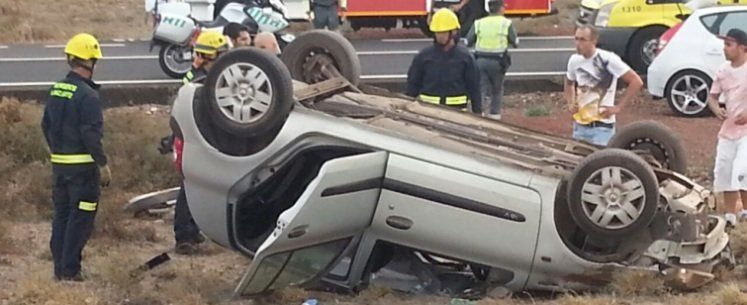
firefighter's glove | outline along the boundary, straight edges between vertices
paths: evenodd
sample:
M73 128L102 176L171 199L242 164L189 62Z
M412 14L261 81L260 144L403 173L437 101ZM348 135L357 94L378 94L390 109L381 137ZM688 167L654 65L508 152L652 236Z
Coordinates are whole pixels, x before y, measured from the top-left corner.
M99 166L100 178L100 183L102 187L108 187L111 181L112 177L111 171L108 165L103 165L105 166Z

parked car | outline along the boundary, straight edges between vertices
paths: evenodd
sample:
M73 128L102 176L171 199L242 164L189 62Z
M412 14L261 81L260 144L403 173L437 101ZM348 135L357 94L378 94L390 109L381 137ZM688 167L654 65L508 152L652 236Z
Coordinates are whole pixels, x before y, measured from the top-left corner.
M252 258L252 263L234 292L238 295L250 295L296 285L356 290L397 270L416 277L410 288L443 291L455 274L515 290L530 289L588 289L609 281L611 273L623 268L675 271L685 286L695 288L713 279L712 269L733 264L723 218L707 214L714 201L713 194L681 174L686 168L683 146L670 130L655 122L638 122L620 130L608 148L528 130L435 105L420 103L388 92L365 93L351 85L357 77L340 78L336 70L359 66L353 47L336 32L316 32L299 36L288 48L300 43L305 51L279 58L248 48L233 50L221 57L211 69L205 84L187 84L180 89L172 111L172 129L184 145L175 152L181 155L188 204L200 229L214 241Z
M690 117L705 116L711 113L707 105L709 90L718 68L726 61L723 51L723 41L716 35L725 35L727 31L733 28L737 28L747 31L747 6L719 6L697 10L678 27L674 28L667 33L660 43L660 51L648 69L647 85L649 93L656 98L665 98L674 112L680 115ZM672 36L668 40L666 36Z

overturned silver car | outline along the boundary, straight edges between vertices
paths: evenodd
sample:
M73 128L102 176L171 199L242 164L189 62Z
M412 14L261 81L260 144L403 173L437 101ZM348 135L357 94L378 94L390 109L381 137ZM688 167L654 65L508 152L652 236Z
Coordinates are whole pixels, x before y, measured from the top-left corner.
M733 264L724 219L708 214L714 200L712 193L677 172L686 170L682 145L666 127L654 122L638 122L618 131L609 149L537 132L436 106L419 103L384 92L361 92L355 85L360 68L351 44L333 33L313 31L297 38L279 59L251 49L234 50L219 58L204 84L188 84L181 89L173 107L172 129L184 143L181 153L188 203L198 225L209 238L254 260L236 289L236 295L250 295L290 286L321 286L351 291L402 274L415 278L411 290L444 291L455 274L470 277L474 282L503 286L512 290L537 289L549 290L594 288L610 280L611 271L630 268L674 272L684 288L694 288L711 281L713 268Z

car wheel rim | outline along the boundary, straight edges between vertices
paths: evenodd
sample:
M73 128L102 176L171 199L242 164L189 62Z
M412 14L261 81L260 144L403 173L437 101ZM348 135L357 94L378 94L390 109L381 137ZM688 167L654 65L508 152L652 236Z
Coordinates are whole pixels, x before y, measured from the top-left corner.
M642 47L642 58L643 60L646 65L650 65L656 55L656 50L658 46L658 39L652 39L645 42Z
M639 138L634 141L630 142L627 149L632 151L639 150L649 152L664 168L671 169L671 157L668 153L665 145L653 139L649 138Z
M601 228L611 230L618 230L629 226L639 219L645 205L645 193L642 181L634 174L628 170L621 167L605 167L594 172L583 184L581 200L583 211L590 221Z
M697 76L691 75L685 75L675 80L671 88L670 94L672 103L679 112L690 115L699 113L707 107L708 85L705 80Z
M191 69L192 63L191 58L185 58L184 54L186 49L181 47L171 45L166 48L168 48L165 52L165 63L168 68L172 71L181 74L187 73Z
M256 122L265 116L272 104L273 90L272 86L266 73L256 66L248 63L236 63L223 70L219 76L215 90L215 99L223 115L230 120L239 123L243 124Z

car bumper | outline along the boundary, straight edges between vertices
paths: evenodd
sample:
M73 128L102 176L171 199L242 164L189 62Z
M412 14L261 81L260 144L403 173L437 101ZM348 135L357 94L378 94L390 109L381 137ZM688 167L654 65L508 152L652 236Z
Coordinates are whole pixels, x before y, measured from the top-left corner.
M652 97L656 99L663 98L665 94L665 89L667 81L667 77L664 77L663 73L664 73L661 61L654 60L648 68L647 72L646 83L647 89L649 93Z
M610 51L624 58L627 48L628 43L636 28L629 27L617 28L597 27L599 34L598 47L602 49Z

